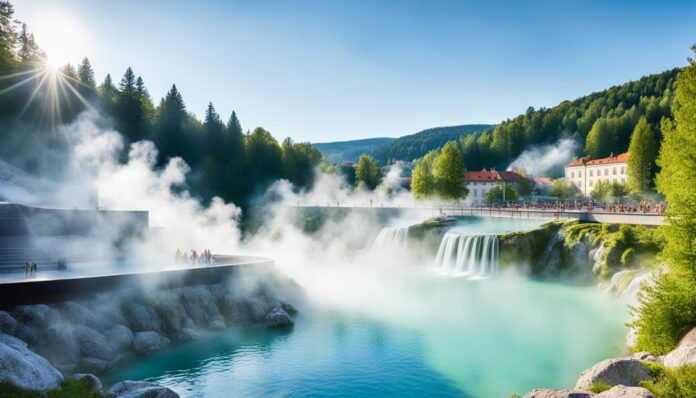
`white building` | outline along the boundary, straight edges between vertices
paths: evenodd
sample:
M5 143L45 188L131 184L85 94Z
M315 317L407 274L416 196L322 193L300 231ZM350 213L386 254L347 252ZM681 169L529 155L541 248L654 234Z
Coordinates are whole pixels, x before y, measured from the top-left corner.
M511 185L513 188L518 189L518 186L523 177L517 173L512 171L490 171L484 170L482 171L465 172L465 179L469 193L464 203L471 206L480 206L485 204L485 196L487 192L495 186L504 182Z
M570 181L578 187L584 196L588 196L592 191L595 184L600 181L615 182L625 184L627 180L627 165L628 153L624 153L618 155L605 158L592 160L588 157L583 157L575 160L565 166L565 177L566 181Z

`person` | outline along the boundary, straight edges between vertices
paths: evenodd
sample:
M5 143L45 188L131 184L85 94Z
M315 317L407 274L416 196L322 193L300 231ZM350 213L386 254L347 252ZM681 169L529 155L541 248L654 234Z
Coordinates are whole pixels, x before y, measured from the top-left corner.
M191 264L194 265L196 264L198 259L198 255L195 249L192 249L191 260Z
M177 247L175 255L175 264L179 264L181 260L181 252Z
M183 252L182 255L182 263L184 264L188 264L189 260L188 255L186 252Z
M32 262L31 265L31 272L29 273L33 274L34 279L35 278L37 273L37 264L34 262Z
M25 278L29 276L30 272L30 265L29 261L26 261L25 264Z

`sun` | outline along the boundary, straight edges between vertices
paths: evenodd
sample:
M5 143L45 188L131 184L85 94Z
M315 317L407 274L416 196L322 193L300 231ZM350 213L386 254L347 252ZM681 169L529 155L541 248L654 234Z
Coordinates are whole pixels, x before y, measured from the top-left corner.
M39 47L46 53L46 65L52 69L57 69L69 63L74 65L86 56L86 37L76 20L67 15L55 12L40 17L32 27Z

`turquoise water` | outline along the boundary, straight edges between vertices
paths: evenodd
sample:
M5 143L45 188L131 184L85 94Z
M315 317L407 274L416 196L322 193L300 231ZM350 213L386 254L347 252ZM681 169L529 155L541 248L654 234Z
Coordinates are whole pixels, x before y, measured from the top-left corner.
M486 398L506 397L514 393L522 394L536 387L571 387L582 370L607 357L621 354L626 331L623 323L626 319L625 305L605 296L596 289L540 283L518 278L503 277L482 281L442 278L415 277L385 285L385 292L396 299L381 301L369 292L355 291L356 296L365 295L370 307L329 305L303 308L294 328L286 332L270 331L262 327L234 328L127 364L107 381L146 379L171 387L183 397L382 397L386 396L417 397L429 396Z
M455 231L484 234L502 234L515 231L521 231L534 229L547 220L531 219L518 219L504 218L482 217L462 217L457 219L457 224L450 230Z

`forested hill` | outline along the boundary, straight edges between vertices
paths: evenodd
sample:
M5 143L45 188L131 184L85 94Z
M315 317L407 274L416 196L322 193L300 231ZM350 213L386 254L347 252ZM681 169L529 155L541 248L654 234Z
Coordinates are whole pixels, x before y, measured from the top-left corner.
M664 117L670 117L676 77L680 69L673 69L661 73L647 76L636 81L617 86L570 101L565 101L552 108L543 108L536 110L531 107L523 114L500 123L494 129L469 135L459 141L463 152L467 169L478 170L484 167L505 167L530 146L554 142L564 137L573 137L580 145L579 155L587 155L593 157L604 157L612 153L619 153L627 150L632 132L641 117L645 117L656 134L657 142L661 141L660 121Z
M382 164L388 164L398 160L411 161L421 157L433 149L438 148L450 141L459 139L467 136L475 132L480 131L494 127L494 125L480 124L473 124L469 125L464 125L430 128L417 133L401 137L388 145L375 150L373 156Z
M396 138L384 137L379 138L374 138L336 142L318 143L314 143L313 146L322 152L325 160L331 163L350 162L356 162L361 154L366 153L371 153L376 149L387 145L396 140Z

